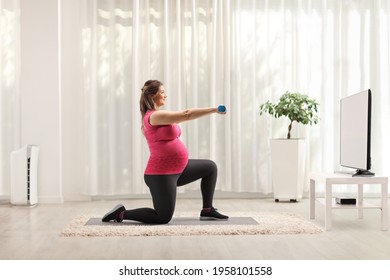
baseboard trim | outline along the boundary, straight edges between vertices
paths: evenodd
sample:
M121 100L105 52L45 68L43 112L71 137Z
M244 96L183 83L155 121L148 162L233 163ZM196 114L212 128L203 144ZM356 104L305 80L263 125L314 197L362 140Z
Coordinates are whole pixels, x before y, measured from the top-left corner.
M64 203L64 199L63 196L38 196L38 204L57 204Z

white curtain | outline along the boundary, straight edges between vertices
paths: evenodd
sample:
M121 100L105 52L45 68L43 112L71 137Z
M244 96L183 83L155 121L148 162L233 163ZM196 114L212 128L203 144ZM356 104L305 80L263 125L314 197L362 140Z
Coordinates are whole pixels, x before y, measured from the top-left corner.
M272 190L269 138L286 136L287 120L258 116L259 105L269 99L275 102L286 90L302 92L319 101L321 124L309 127L294 126L293 137L305 137L307 146L306 174L312 171L332 171L339 168L338 158L339 99L368 88L373 92L373 134L373 171L384 174L390 169L389 156L389 71L390 5L387 1L291 0L187 0L111 1L83 0L84 21L82 27L86 108L88 193L92 195L127 195L147 192L143 180L143 172L149 153L140 128L139 98L142 85L149 78L163 81L168 97L166 109L177 110L192 107L215 106L223 102L228 108L227 116L213 116L182 124L183 138L192 158L209 158L215 160L219 168L218 191L271 194Z
M19 61L20 57L19 48L20 39L19 20L19 1L13 0L0 0L0 196L8 197L10 194L10 155L11 151L17 148L19 137L19 76Z

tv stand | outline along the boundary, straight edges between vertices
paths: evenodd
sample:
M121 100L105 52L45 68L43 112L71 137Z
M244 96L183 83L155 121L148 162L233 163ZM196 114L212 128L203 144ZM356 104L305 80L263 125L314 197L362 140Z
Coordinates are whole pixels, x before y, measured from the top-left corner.
M363 209L379 209L381 213L381 230L386 231L388 230L388 177L381 176L377 177L357 177L359 176L352 177L351 175L336 173L310 173L310 190L309 194L310 198L310 219L315 219L315 201L318 200L324 203L325 207L325 228L327 232L332 229L332 217L331 213L332 209L356 209L358 213L358 218L363 219ZM333 186L340 184L352 184L357 185L357 195L356 204L352 205L339 205L333 202L333 193L332 195ZM365 184L376 184L381 186L380 205L373 205L363 201L363 188ZM316 186L320 183L325 184L325 199L318 199L316 196Z
M352 176L353 177L371 177L375 176L375 173L371 172L367 170L362 170L358 169Z

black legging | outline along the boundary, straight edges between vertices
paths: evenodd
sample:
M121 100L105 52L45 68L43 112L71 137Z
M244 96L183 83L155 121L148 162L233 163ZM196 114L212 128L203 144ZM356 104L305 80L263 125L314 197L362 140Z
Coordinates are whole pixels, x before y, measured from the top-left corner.
M166 224L171 220L174 212L176 200L177 187L185 185L195 181L201 178L201 190L203 202L203 208L207 208L212 207L213 196L217 179L217 166L213 161L200 159L189 159L187 166L185 168L181 174L167 175L144 175L145 182L149 187L153 201L154 209L150 208L141 208L124 211L124 220L132 220L152 224Z

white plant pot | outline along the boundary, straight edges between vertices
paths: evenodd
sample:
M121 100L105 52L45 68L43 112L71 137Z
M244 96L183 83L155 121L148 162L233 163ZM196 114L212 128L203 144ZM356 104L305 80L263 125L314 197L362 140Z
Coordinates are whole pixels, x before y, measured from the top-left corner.
M305 143L304 139L271 139L271 157L272 177L274 197L275 201L283 200L296 201L302 198L303 194L304 176L305 152Z

